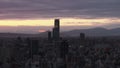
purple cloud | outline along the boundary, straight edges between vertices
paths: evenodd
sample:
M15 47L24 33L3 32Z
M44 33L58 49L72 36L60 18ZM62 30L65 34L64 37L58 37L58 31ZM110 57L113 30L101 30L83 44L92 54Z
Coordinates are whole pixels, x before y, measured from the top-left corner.
M80 18L78 17L89 18L87 17L91 18L108 17L115 17L119 18L120 16L119 11L120 13L120 7L119 9L120 3L120 1L118 0L73 0L75 1L71 0L58 0L60 1L56 0L0 0L0 19L31 19L46 18L63 17L75 17Z

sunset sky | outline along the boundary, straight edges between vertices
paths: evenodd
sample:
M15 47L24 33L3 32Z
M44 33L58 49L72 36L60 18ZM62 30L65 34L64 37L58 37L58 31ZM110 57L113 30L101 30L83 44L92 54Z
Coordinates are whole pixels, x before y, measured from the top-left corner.
M9 32L28 33L43 32L47 30L51 30L53 26L55 17L56 18L59 18L61 23L60 22L62 29L61 27L61 31L64 31L76 29L91 28L96 27L113 28L118 28L120 25L120 0L0 0L0 32Z

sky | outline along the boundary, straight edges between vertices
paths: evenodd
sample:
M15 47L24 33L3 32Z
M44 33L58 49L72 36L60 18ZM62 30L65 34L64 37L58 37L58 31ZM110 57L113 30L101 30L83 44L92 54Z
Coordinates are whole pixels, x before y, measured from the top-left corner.
M120 0L0 0L0 32L10 32L27 33L32 33L43 32L48 30L52 30L53 25L54 23L54 19L58 18L60 19L61 31L66 31L76 29L92 28L97 27L102 27L110 29L111 28L119 28L120 24L120 4Z

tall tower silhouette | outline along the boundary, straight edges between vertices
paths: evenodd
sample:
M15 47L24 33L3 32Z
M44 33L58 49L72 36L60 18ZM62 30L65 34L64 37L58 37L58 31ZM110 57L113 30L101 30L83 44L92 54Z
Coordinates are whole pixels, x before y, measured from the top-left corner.
M85 45L85 41L86 37L85 39L85 33L80 33L80 45Z
M59 21L60 23L59 19L55 19L54 27L59 29L60 25L60 24Z
M55 19L54 23L53 34L53 38L54 40L58 40L60 36L60 23L59 19Z
M80 33L80 38L81 40L85 40L85 34L84 33Z
M51 31L48 31L48 41L51 41L52 39Z

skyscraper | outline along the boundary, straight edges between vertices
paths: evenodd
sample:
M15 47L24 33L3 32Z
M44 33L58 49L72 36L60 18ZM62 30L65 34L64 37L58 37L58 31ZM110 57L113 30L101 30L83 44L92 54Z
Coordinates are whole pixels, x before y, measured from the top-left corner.
M80 33L80 39L83 40L85 39L85 34L84 33Z
M59 19L55 19L54 27L59 29L60 25L60 24L59 21L60 23Z
M68 44L67 40L63 40L61 43L60 48L60 57L64 59L65 59L65 58L68 53L69 48L69 44Z
M48 31L48 40L51 41L52 40L51 31Z
M80 45L85 45L85 33L80 33Z
M53 38L54 40L58 40L60 36L60 23L59 19L55 19L54 23L53 34Z
M31 40L31 49L30 47L31 51L31 55L34 56L32 55L37 55L38 54L39 46L39 41L37 40Z

